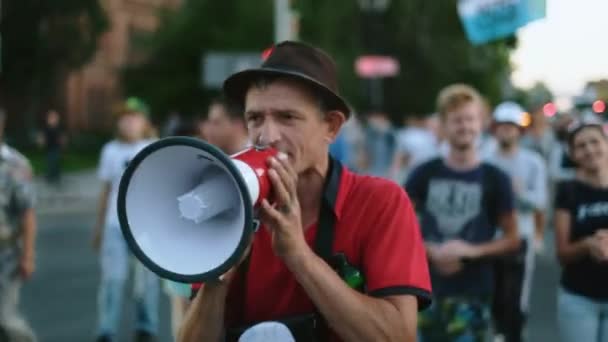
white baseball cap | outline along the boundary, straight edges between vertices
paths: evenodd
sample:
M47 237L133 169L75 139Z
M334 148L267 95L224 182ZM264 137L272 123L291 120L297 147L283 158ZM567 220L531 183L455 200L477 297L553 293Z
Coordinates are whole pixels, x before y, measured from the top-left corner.
M514 102L508 101L500 104L496 107L493 114L494 120L497 123L511 123L516 125L520 127L524 127L523 126L525 111L521 106Z

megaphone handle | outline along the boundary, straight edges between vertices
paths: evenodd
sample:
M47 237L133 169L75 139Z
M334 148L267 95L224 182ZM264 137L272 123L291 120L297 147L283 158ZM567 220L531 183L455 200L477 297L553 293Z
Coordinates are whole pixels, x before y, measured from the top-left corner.
M257 232L261 224L259 219L253 219L252 221L253 227L253 231L254 233Z

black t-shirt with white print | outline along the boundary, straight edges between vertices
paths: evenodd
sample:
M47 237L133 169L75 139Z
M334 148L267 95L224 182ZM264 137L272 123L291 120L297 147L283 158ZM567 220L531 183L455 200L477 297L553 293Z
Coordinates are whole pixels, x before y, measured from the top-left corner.
M559 183L555 200L555 208L567 210L570 214L571 219L570 226L570 241L575 242L592 235L599 229L608 229L608 188L596 188L577 180L569 180ZM608 263L600 263L588 255L565 266L562 271L561 284L568 291L597 300L608 301Z

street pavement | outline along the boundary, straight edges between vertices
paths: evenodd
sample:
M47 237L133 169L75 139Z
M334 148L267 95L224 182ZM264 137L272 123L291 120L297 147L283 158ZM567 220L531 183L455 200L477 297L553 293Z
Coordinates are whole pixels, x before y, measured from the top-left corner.
M72 213L67 215L39 217L39 235L37 243L37 270L34 276L24 287L21 300L22 310L36 332L41 342L79 342L94 341L96 317L96 294L99 277L97 258L90 246L91 231L94 223L93 213L76 214ZM124 308L120 335L118 341L131 341L134 322L133 302L126 302ZM171 341L169 306L165 295L161 294L160 320L161 324L159 341ZM130 282L125 290L133 289ZM127 292L126 298L131 298Z
M95 216L95 198L100 185L94 181L94 173L86 172L70 182L71 186L54 192L58 195L53 195L53 189L43 189L40 198L39 231L37 243L37 270L34 276L24 287L20 306L42 342L80 342L93 341L96 315L96 294L99 275L96 254L90 249L90 238ZM538 258L531 301L531 314L529 318L529 342L557 341L557 326L555 322L555 296L559 269L554 257L551 234L546 243L547 249L544 255ZM160 326L159 342L171 341L168 299L161 293ZM128 301L124 309L119 341L131 342L134 318L133 307Z

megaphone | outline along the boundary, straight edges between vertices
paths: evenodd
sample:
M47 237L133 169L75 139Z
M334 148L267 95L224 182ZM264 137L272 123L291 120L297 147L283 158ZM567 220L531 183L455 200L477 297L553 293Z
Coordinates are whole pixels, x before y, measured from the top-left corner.
M266 160L278 152L274 149L249 148L230 157L214 146L198 139L186 137L170 137L161 139L148 145L139 152L128 165L120 180L117 207L121 229L130 250L143 265L162 278L184 283L194 283L210 281L225 273L241 259L254 231L254 209L270 194L271 188Z

